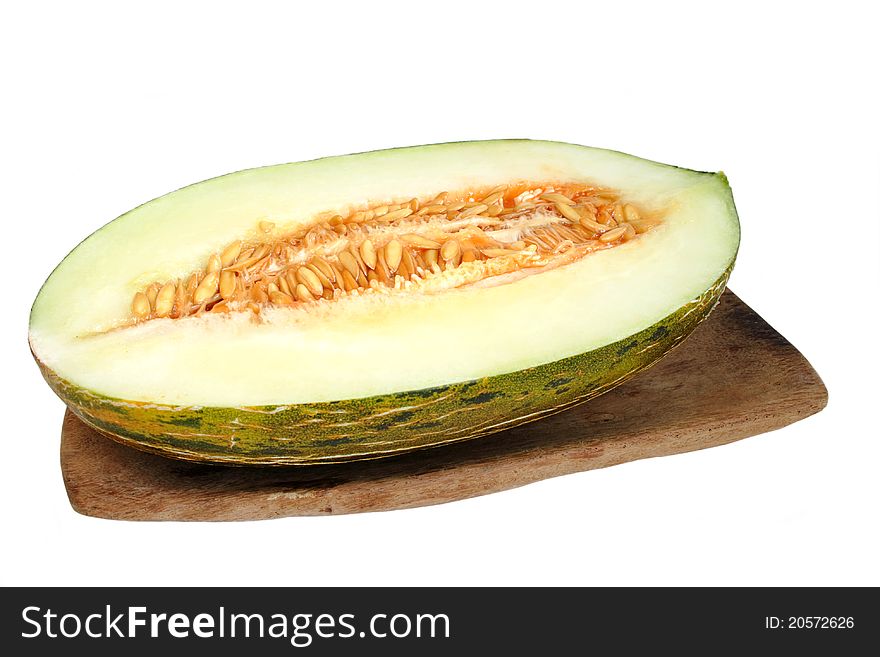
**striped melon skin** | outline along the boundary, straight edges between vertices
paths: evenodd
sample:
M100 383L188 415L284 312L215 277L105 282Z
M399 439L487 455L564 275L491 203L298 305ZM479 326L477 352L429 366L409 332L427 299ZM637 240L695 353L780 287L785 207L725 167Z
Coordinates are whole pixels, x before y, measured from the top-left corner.
M658 361L683 340L711 313L725 288L732 265L705 292L646 329L598 349L546 364L497 376L426 389L323 403L250 407L174 407L105 397L67 382L37 361L47 382L80 419L110 437L126 445L179 459L235 465L305 465L379 458L491 434L551 415L600 395Z

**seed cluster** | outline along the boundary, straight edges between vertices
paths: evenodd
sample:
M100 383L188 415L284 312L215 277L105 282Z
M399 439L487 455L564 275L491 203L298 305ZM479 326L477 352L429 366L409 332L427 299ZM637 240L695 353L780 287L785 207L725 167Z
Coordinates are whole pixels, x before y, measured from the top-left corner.
M636 237L660 222L644 217L633 205L619 202L615 193L587 186L519 184L499 186L482 194L462 194L454 198L446 191L423 203L418 199L355 211L347 216L335 215L289 235L277 235L274 223L259 220L256 239L234 242L209 257L205 268L177 281L155 282L135 294L130 308L137 321L163 317L178 318L208 312L250 311L258 315L265 306L286 306L338 299L348 294L406 288L471 264L498 260L493 268L484 268L484 274L548 265L553 258L575 249L577 255L612 247Z

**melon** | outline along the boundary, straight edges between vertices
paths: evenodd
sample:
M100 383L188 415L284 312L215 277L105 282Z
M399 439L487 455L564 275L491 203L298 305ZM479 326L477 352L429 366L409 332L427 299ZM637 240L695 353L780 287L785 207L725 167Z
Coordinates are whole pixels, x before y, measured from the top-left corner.
M490 434L555 413L604 393L661 359L708 316L724 289L739 246L739 223L726 176L687 170L612 151L562 143L522 140L498 140L402 148L251 169L197 183L148 202L115 219L80 243L53 271L34 301L29 327L30 348L48 384L81 420L117 441L171 457L227 464L295 465L377 458Z

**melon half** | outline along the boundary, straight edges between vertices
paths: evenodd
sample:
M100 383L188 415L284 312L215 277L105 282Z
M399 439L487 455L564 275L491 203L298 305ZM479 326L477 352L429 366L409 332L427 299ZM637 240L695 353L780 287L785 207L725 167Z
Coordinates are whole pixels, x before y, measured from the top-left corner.
M76 247L49 276L32 307L29 346L50 386L82 421L125 444L179 458L237 464L303 464L374 458L489 434L554 413L607 391L664 356L706 318L723 291L739 245L739 224L725 175L696 172L601 149L542 141L504 140L402 148L241 171L188 186L140 206L104 226Z

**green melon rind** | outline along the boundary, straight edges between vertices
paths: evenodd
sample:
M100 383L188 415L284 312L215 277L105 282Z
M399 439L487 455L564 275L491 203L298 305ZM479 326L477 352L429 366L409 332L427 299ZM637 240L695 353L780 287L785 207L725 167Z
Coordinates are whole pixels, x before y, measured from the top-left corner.
M705 292L651 326L631 336L595 350L525 370L428 389L331 402L293 405L231 408L217 407L176 407L117 399L99 395L62 379L40 363L41 371L51 387L81 420L122 444L180 459L235 465L304 465L378 458L490 434L545 417L601 395L659 360L684 339L711 313L725 288L732 264Z

